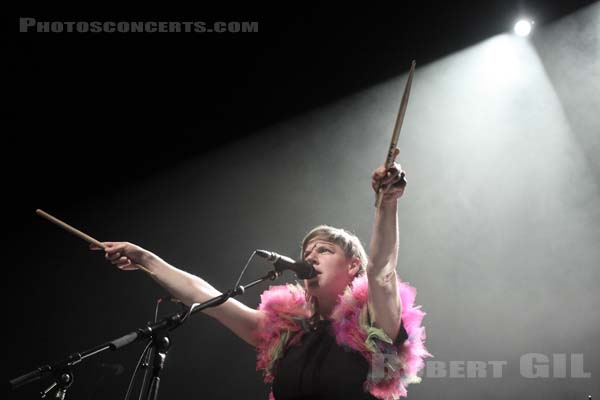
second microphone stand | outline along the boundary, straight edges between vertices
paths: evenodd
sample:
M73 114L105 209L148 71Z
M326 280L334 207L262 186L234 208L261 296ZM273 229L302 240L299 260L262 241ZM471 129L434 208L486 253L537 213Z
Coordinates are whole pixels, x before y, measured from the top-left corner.
M268 280L274 280L281 274L277 270L272 270L264 276L246 285L240 285L235 288L228 290L222 294L205 302L193 304L188 310L170 315L156 322L88 350L71 354L65 360L49 365L42 366L9 381L9 385L13 390L19 387L49 376L53 376L55 381L41 393L42 398L46 397L54 388L59 388L54 398L65 399L67 390L74 381L73 366L90 357L110 349L115 351L131 344L145 339L150 340L150 348L153 354L152 375L149 388L146 393L146 400L156 400L158 396L161 374L164 369L167 354L171 346L169 332L179 327L193 314L207 308L219 306L229 299L244 293L246 289Z

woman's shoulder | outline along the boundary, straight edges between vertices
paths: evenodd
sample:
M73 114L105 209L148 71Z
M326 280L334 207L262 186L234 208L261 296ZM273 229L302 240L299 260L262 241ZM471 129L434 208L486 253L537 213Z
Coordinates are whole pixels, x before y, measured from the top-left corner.
M287 315L299 317L310 317L309 303L307 299L305 290L298 284L287 284L285 285L272 286L261 294L261 299L258 310L268 315L275 314L278 316L285 316Z

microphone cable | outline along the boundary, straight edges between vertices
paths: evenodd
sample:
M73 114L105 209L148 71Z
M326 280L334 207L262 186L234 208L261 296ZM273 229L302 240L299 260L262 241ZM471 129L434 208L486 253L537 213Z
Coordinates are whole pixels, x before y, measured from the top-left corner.
M236 290L237 290L239 283L240 285L241 280L247 269L250 263L253 258L257 253L256 249L250 256L247 261L242 270L238 278L233 287L234 292Z

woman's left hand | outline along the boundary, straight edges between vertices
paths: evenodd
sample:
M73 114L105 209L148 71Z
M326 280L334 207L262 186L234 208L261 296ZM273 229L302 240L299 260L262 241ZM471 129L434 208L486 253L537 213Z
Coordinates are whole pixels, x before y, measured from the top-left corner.
M390 168L386 169L384 165L377 168L372 175L372 186L376 193L380 188L384 196L383 197L382 202L387 203L397 201L403 194L407 183L405 171L400 167L402 166L395 161ZM395 150L394 159L399 153L399 149Z

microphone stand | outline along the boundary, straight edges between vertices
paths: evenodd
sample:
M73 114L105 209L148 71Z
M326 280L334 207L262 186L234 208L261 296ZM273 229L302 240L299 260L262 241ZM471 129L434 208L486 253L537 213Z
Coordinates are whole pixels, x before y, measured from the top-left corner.
M145 339L151 340L151 347L154 355L150 385L146 394L146 400L157 400L161 373L164 369L167 354L171 346L171 341L169 337L169 332L179 327L193 314L207 308L219 306L229 299L245 293L246 289L268 280L275 280L281 273L273 270L262 277L246 285L241 285L236 288L228 290L222 294L202 303L195 303L188 310L172 314L156 322L88 350L73 353L65 359L50 365L44 365L9 381L10 388L14 390L42 378L52 377L55 381L39 394L44 398L54 389L58 388L54 398L64 400L68 389L74 381L73 367L86 359L109 349L115 351L129 345Z

